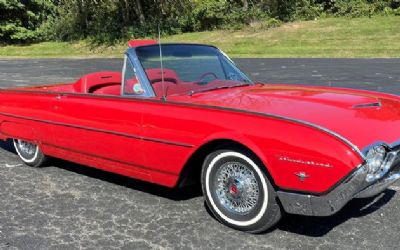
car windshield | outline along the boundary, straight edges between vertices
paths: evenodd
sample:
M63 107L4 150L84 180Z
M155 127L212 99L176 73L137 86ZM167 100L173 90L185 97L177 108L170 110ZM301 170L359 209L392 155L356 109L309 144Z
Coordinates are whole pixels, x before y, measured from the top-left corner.
M230 88L252 84L251 80L235 66L235 64L222 52L215 47L202 45L176 44L166 44L161 46L162 56L162 64L160 58L160 45L138 47L136 50L137 55L157 96L161 96L177 94L193 94L199 92L211 91L217 89L226 88Z

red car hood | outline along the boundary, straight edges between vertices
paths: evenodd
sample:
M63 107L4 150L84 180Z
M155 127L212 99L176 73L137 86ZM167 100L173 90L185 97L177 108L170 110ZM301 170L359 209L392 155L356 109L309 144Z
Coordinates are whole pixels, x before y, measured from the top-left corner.
M246 87L228 89L214 90L195 94L191 96L179 96L171 97L170 100L237 109L268 114L278 115L312 123L330 130L344 137L361 149L377 141L383 141L389 144L393 144L400 141L400 97L379 93L346 89L315 87L308 87L281 85L259 85Z

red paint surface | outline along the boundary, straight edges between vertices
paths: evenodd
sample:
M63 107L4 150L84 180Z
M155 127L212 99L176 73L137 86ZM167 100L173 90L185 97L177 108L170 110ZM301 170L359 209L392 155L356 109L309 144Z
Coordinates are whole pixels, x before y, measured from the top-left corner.
M273 114L297 119L321 126L340 134L361 149L377 141L392 143L400 139L400 98L391 95L355 90L278 85L260 85L211 91L190 95L177 93L169 97L167 102L154 98L146 99L88 94L82 80L74 85L63 85L0 91L0 129L2 138L15 138L24 139L38 143L46 154L62 158L109 171L171 187L175 185L187 160L202 146L214 140L227 139L243 144L255 153L265 165L276 185L281 188L313 192L323 192L328 190L363 162L360 156L342 141L320 130L298 123L266 116L261 114ZM118 86L111 86L119 76L115 74L109 80L98 81L117 92ZM368 108L353 108L358 104L365 104L379 101L383 106ZM326 167L289 161L287 159L324 164L332 167ZM309 177L303 182L294 174L300 172L305 172ZM237 109L261 113L255 114L231 110L225 110L221 108ZM93 76L100 77L110 72L103 72ZM27 127L31 128L30 132L25 131ZM211 108L206 106L214 106L219 108Z
M132 48L142 46L157 44L157 41L155 40L147 39L149 40L143 39L139 40L139 39L137 40L132 40L128 41L128 46Z

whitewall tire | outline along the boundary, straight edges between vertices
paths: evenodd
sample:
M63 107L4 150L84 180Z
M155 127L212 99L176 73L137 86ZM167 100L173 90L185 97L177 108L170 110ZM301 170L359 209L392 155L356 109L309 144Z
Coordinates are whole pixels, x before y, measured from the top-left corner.
M228 226L243 231L253 233L260 233L274 226L281 219L281 209L277 202L276 193L267 176L265 166L255 157L251 153L237 149L233 150L225 149L216 151L207 156L203 165L202 174L202 187L206 202L210 210L219 221Z
M14 139L13 141L14 147L20 159L27 165L35 167L39 167L43 165L46 161L46 157L40 149L38 145L22 140Z

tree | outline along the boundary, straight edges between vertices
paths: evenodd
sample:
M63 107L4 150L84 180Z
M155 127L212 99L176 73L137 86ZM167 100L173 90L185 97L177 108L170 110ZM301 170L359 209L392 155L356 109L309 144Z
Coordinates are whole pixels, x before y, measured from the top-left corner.
M40 33L39 28L40 26L54 10L54 6L52 0L33 0L29 1L21 0L0 0L0 22L0 42L4 43L17 42L27 42L34 41L40 38Z

